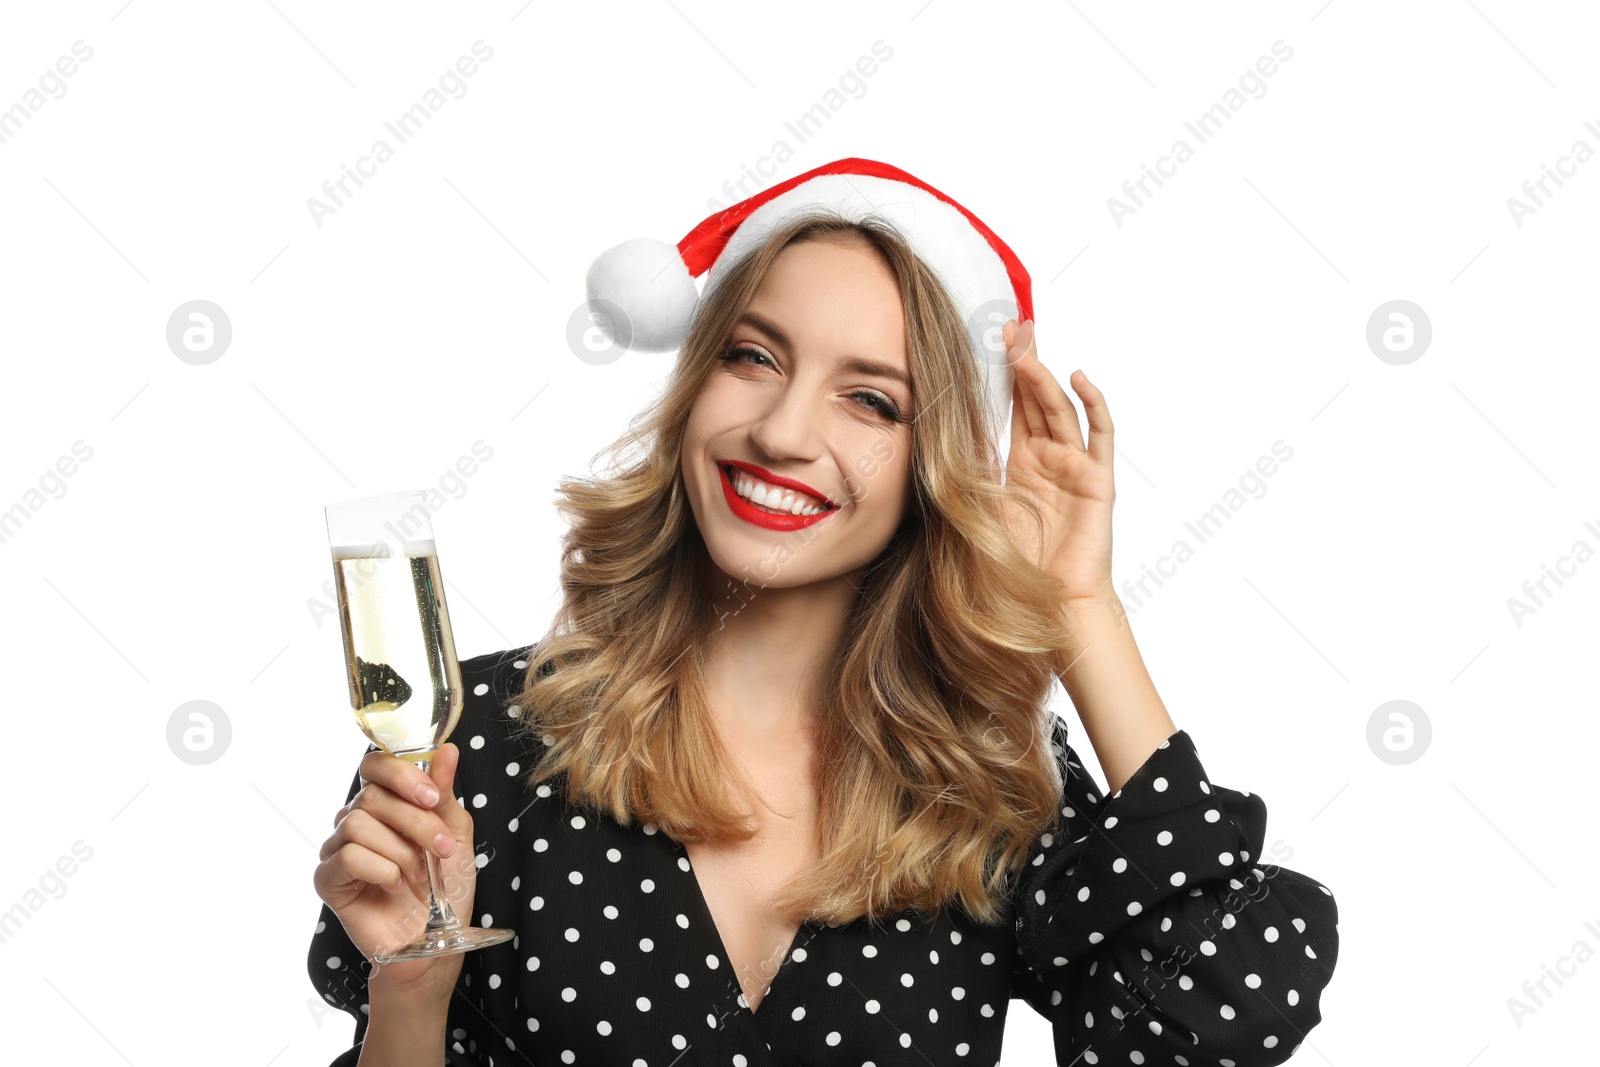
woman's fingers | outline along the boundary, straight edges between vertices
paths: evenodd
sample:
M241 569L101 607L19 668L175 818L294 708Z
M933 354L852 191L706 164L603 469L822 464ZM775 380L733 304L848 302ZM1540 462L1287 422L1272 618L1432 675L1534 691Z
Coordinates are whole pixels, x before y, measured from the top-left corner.
M474 825L472 817L460 803L455 794L454 779L460 760L459 748L451 742L440 747L430 765L429 774L442 799L433 809L433 814L440 819L456 842L470 848L474 845Z
M313 880L319 897L331 908L362 955L369 959L417 936L428 920L430 889L465 918L472 910L477 872L472 818L452 793L460 754L454 745L441 746L425 773L420 767L383 752L368 753L362 762L357 795L338 812L334 832L322 846ZM396 975L443 975L446 990L461 967L459 955L388 965ZM428 879L429 856L448 852L450 859L436 866L438 877L430 888Z
M391 859L355 842L347 842L329 856L317 867L314 878L319 896L328 902L346 894L353 896L358 895L366 884L377 885L391 893L405 891L408 880L400 866Z
M328 859L348 844L357 844L389 860L414 880L425 877L425 854L419 847L365 809L358 809L350 813L320 849L320 858Z
M1114 428L1103 393L1079 370L1077 374L1082 375L1083 387L1078 390L1089 426L1089 441L1087 449L1091 457L1099 461L1109 463L1111 459Z
M1021 414L1030 435L1048 437L1050 433L1044 414L1032 386L1032 380L1027 363L1032 346L1032 332L1028 325L1019 324L1014 320L1008 320L1005 329L1008 361L1012 367L1016 389L1014 403Z
M1085 450L1076 408L1064 388L1038 358L1035 342L1034 325L1030 319L1018 332L1017 354L1013 358L1013 367L1027 406L1026 415L1031 433Z
M390 828L406 841L420 850L429 850L438 855L449 855L456 846L457 838L450 828L436 812L406 800L380 785L369 782L358 793L351 810L340 823L340 829L359 813L365 812L374 819Z
M431 809L440 799L439 791L431 776L413 763L381 751L375 751L364 755L359 768L362 781L383 786L398 796Z

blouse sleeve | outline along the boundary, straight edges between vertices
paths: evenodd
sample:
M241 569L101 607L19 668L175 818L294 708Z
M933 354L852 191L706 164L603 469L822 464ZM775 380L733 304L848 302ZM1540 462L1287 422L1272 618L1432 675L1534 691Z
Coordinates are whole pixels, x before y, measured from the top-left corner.
M367 979L373 967L348 936L335 912L323 903L311 942L308 957L308 970L312 984L325 1003L350 1014L355 1020L354 1044L330 1063L330 1067L357 1067L368 1023L368 1000ZM459 979L449 1008L445 1044L445 1063L451 1067L486 1067L487 1061L469 1042L468 1032L456 1020L473 1017L475 1009L465 997ZM362 787L358 770L347 795L347 804ZM468 952L463 963L462 975L470 974L474 966L473 953ZM377 751L377 745L368 745L367 752Z
M1185 730L1168 737L1116 794L1105 799L1067 741L1065 722L1057 715L1052 743L1063 784L1061 833L1040 835L1015 894L1019 960L1017 993L1051 1022L1057 1063L1173 1063L1195 1067L1269 1067L1286 1061L1321 1018L1319 997L1331 979L1338 947L1336 902L1327 887L1294 871L1263 861L1266 809L1261 797L1211 784Z

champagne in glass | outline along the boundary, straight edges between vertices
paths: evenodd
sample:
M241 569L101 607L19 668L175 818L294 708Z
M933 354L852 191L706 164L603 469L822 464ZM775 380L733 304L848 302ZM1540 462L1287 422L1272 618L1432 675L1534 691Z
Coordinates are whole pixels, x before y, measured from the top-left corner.
M348 545L332 547L337 595L344 636L351 700L358 724L371 741L393 755L413 762L425 759L449 737L458 719L464 697L433 540L402 541L394 555L381 555L388 545Z
M421 490L364 498L331 505L325 509L334 570L351 705L362 732L384 752L416 763L426 774L433 754L451 736L464 702L464 692L428 510ZM429 887L429 917L426 929L406 946L374 956L375 963L431 957L480 948L511 939L513 930L469 927L460 922L439 890L438 856L426 852Z

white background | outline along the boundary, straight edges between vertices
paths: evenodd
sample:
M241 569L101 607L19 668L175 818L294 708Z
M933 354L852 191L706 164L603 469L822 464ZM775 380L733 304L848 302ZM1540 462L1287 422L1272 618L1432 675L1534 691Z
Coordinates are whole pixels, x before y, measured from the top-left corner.
M672 357L633 353L602 367L576 359L564 339L592 257L627 237L681 238L782 140L794 155L735 197L846 155L881 159L931 182L982 216L1033 272L1040 356L1062 382L1079 366L1107 393L1117 435L1116 577L1159 692L1219 783L1264 795L1286 864L1331 886L1341 911L1339 965L1296 1063L1466 1065L1560 1062L1589 1047L1600 962L1586 962L1518 1025L1506 1002L1582 941L1600 951L1592 810L1597 563L1579 563L1520 625L1507 603L1581 542L1600 547L1595 438L1594 252L1600 161L1586 163L1518 227L1506 202L1600 125L1595 14L1583 4L1349 1L1218 5L809 3L798 13L709 0L464 5L108 2L8 5L0 15L0 110L19 103L80 39L94 54L0 146L0 283L5 371L0 507L28 512L0 546L13 738L0 910L23 903L28 918L0 946L9 1058L96 1064L324 1064L349 1043L350 1019L322 1014L305 969L317 904L310 875L365 744L348 712L337 623L316 608L330 573L321 506L358 495L434 486L481 439L494 453L433 518L462 657L535 641L556 605L557 479L584 470L658 387ZM494 56L320 227L306 205L377 139L481 38ZM193 298L223 307L234 335L221 359L196 367L167 348L167 317ZM1394 366L1367 347L1368 316L1394 298L1421 306L1434 334L1421 358ZM167 747L169 716L195 698L223 708L233 733L221 759L192 767ZM1389 699L1414 701L1433 727L1422 758L1393 766L1368 748L1368 719ZM1204 145L1186 130L1281 40L1294 52ZM1204 545L1184 525L1221 501L1280 439L1293 453ZM819 103L880 39L893 54L803 143L784 123ZM1181 137L1195 154L1118 226L1106 204ZM1007 1024L1006 1063L1048 1062L1049 1029L1019 1000ZM1196 550L1151 596L1128 589L1182 538ZM33 892L77 842L93 852L52 894ZM45 476L81 440L93 455L58 483Z

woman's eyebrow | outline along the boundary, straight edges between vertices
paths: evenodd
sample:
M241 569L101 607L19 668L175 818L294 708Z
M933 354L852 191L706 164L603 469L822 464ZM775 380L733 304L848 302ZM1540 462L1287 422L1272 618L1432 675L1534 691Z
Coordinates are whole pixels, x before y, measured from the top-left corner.
M858 357L849 357L840 362L842 367L854 372L891 380L899 383L909 390L911 386L907 376L897 368L886 364Z
M911 384L905 373L891 365L857 356L842 359L840 366L844 369L897 382L910 390ZM746 311L741 317L740 322L747 323L770 336L778 345L788 351L792 351L793 345L789 337L773 322L753 312Z

